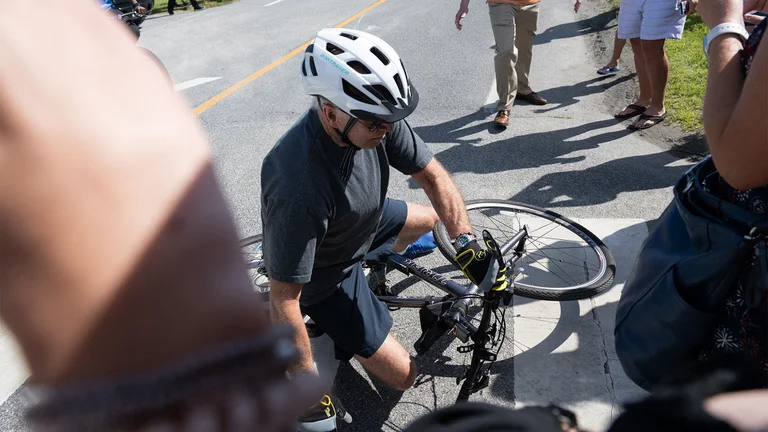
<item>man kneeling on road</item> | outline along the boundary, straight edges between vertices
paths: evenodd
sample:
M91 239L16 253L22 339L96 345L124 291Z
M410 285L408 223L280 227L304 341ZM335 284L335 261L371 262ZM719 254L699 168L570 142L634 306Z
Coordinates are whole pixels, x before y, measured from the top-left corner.
M461 194L446 170L434 159L432 153L404 120L417 106L418 96L397 53L388 43L366 32L344 29L322 29L305 52L300 72L306 92L315 98L315 105L285 133L264 160L261 174L262 196L263 250L271 286L270 299L272 317L293 327L301 358L291 373L315 372L308 335L302 317L302 310L334 341L336 358L345 362L355 357L368 371L395 389L406 390L413 385L417 372L414 360L403 346L389 334L393 322L387 308L368 287L361 264L363 260L385 260L388 253L398 253L434 227L439 216L456 242L460 254L461 264L470 280L479 285L496 276L491 257L474 238ZM415 179L426 193L434 208L387 198L390 166ZM323 407L341 408L336 398L327 397L304 417L301 422L314 422L312 431L326 421L335 427L335 418Z

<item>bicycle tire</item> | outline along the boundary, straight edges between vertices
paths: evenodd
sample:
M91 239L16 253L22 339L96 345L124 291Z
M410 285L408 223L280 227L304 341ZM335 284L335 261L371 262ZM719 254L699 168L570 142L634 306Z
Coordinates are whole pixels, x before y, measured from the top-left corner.
M257 234L238 241L248 268L250 282L255 291L261 294L265 302L269 302L269 282L266 270L263 266L263 253L261 258L261 262L249 261L246 254L247 248L254 246L260 250L260 244L263 238L261 234ZM322 329L308 319L307 315L302 313L309 338L315 338L323 335L324 333Z
M538 286L518 281L514 281L514 292L524 297L539 300L555 301L578 300L595 296L610 288L615 277L616 265L613 256L602 240L585 228L572 220L553 211L530 205L508 200L472 200L466 202L468 212L483 210L494 210L500 213L506 210L544 219L564 228L588 244L589 248L595 252L596 259L600 264L601 269L593 280L589 280L584 283L558 288ZM436 243L443 256L456 267L454 260L456 252L446 228L440 220L433 231ZM482 229L473 225L473 232L478 238L482 238ZM585 268L584 271L588 274L590 269Z

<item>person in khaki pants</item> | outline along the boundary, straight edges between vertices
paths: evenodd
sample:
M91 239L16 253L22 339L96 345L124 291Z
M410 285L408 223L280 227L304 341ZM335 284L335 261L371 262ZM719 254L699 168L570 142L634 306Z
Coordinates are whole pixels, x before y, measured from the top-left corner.
M509 122L509 112L516 97L536 105L544 105L548 102L529 87L529 78L532 56L533 39L536 34L539 8L539 0L487 0L496 47L495 64L495 71L499 100L497 104L497 114L493 122L502 127L506 127ZM461 20L468 12L469 0L461 0L460 8L457 14L455 23L458 30L462 29Z

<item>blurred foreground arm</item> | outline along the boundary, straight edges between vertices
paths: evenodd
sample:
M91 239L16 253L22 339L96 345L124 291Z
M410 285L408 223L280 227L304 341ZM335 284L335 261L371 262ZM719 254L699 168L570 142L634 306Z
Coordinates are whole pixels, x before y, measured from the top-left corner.
M764 38L758 48L748 75L744 78L740 53L743 46L739 38L733 34L725 34L713 40L709 48L709 63L707 85L704 103L703 120L707 139L715 165L723 178L733 187L744 190L768 185L768 95L768 44ZM699 3L698 10L704 22L711 28L725 22L743 25L743 13L752 9L765 7L765 0L749 0L745 3L740 0L712 0Z
M94 4L78 1L63 8L55 1L0 1L0 159L0 315L19 342L32 374L32 383L54 388L91 380L103 381L162 368L188 355L222 343L267 333L271 326L251 288L237 244L236 230L212 171L210 148L190 108L175 92L158 66L139 49L123 24L106 18ZM117 123L127 114L141 115L148 121L139 129ZM113 77L127 74L142 86L116 86ZM286 397L298 413L305 398ZM320 396L310 390L306 396L307 407ZM274 381L284 380L284 374L277 369L271 374Z

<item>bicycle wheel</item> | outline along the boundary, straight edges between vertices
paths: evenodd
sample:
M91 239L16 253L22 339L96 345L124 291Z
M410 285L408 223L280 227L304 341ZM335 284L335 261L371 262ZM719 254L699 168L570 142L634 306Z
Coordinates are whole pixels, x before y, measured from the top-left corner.
M241 252L245 261L250 281L255 291L260 294L265 302L269 301L270 284L264 260L264 256L262 246L262 235L258 234L244 239L240 241ZM310 338L319 337L325 333L306 315L302 314L307 332Z
M610 287L615 275L615 261L609 250L599 238L579 224L555 212L529 205L506 200L473 200L466 203L471 225L476 236L482 239L482 231L487 229L501 246L524 226L528 227L530 237L526 239L523 255L517 262L513 273L515 293L528 298L554 301L583 299L599 294ZM442 222L438 222L434 230L434 236L438 247L444 256L452 263L456 254L453 242Z

